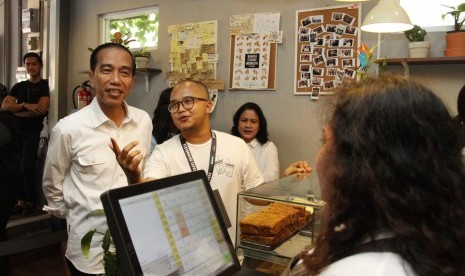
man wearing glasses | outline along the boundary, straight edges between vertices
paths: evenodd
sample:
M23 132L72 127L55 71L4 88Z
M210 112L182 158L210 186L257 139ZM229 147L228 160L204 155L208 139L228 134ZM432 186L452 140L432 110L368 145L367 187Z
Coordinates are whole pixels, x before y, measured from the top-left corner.
M139 163L144 157L137 152L131 150L138 142L130 143L121 151L114 140L113 147L119 163L126 172L129 182L141 182L145 180L156 179L202 169L206 172L213 190L218 189L229 217L233 225L229 230L230 237L234 238L235 232L236 210L236 195L241 190L251 188L263 183L263 177L255 162L254 158L248 147L242 139L229 134L211 129L210 116L212 109L212 103L208 98L208 91L205 85L199 82L191 80L183 80L173 87L168 107L175 125L182 132L156 147L145 166L142 177Z

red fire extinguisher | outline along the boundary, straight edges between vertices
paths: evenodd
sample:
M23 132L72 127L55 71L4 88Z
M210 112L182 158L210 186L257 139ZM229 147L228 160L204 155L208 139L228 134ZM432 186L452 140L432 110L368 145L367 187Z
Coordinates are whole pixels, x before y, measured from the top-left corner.
M75 108L80 109L90 104L92 100L92 88L89 81L85 81L80 85L76 86L73 91L73 103ZM77 99L77 104L76 101L76 97Z

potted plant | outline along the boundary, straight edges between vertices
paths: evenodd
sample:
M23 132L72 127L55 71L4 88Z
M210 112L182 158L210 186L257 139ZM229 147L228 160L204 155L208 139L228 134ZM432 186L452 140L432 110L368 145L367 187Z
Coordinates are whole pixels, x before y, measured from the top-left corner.
M122 267L117 255L115 246L109 230L108 228L104 233L96 229L92 229L83 236L81 240L81 250L84 256L87 257L89 256L89 252L92 239L95 234L99 234L103 236L102 241L103 257L103 261L105 273L104 275L109 276L123 276ZM105 216L103 209L99 209L92 212L87 216Z
M465 3L461 3L457 7L442 5L450 9L450 11L442 15L442 19L444 19L448 16L452 16L454 20L453 30L447 32L446 37L446 48L444 52L444 56L465 56L465 31L464 29L465 17L463 16L465 11Z
M405 31L404 33L406 37L410 42L408 46L409 46L410 59L411 58L427 58L429 54L429 50L431 45L431 43L427 41L425 41L425 37L427 33L426 30L416 24L412 29Z
M147 68L148 61L151 55L151 53L144 47L137 51L132 52L136 62L136 68L140 69L141 68Z

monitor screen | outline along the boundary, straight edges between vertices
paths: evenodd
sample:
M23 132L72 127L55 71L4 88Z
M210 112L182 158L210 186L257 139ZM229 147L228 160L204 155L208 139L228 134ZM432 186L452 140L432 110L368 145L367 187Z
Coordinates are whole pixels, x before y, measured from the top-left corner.
M123 264L129 262L125 269L133 271L133 275L218 275L233 268L235 270L240 269L235 252L210 187L206 180L205 172L201 171L158 180L108 191L102 195L102 200L109 225L119 255L121 250L126 251L122 257ZM113 192L119 190L124 192Z

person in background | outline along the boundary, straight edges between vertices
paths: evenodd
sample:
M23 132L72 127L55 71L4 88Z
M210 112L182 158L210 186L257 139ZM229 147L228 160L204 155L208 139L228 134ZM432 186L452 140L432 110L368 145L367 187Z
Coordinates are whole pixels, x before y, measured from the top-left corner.
M4 98L8 95L8 91L6 87L1 83L0 84L0 107L2 103Z
M81 240L85 234L94 229L104 232L107 228L105 216L89 216L92 212L103 208L100 199L101 193L107 190L128 185L128 181L123 171L115 159L114 153L110 148L111 143L110 137L119 143L125 144L135 140L139 141L135 147L135 151L147 157L150 150L150 138L152 130L150 115L144 111L128 105L125 100L133 88L135 69L135 61L130 51L122 45L115 43L106 43L95 48L90 57L90 80L96 95L91 104L60 120L57 125L53 128L45 164L43 182L44 193L48 203L43 209L53 215L60 218L66 218L68 235L66 252L67 264L72 275L104 274L102 241L92 241L88 258L84 257L81 248Z
M458 120L461 125L465 124L465 84L461 89L458 95L457 102L457 109L458 113L457 118Z
M462 138L463 144L463 152L465 156L465 84L461 89L458 96L457 101L457 108L458 114L456 118L457 122L460 126L462 130L463 140Z
M158 102L153 114L152 124L153 126L152 135L151 152L157 144L161 144L173 136L180 133L174 124L171 117L171 114L168 109L172 88L165 88L160 94Z
M50 102L48 81L41 78L41 74L43 67L43 63L41 57L36 53L28 53L23 56L23 61L30 79L18 83L13 86L8 96L4 98L1 107L14 113L18 124L19 134L18 138L20 142L21 152L21 166L24 182L24 196L20 197L15 209L16 213L21 211L25 214L33 213L35 209L35 201L37 192L36 177L36 162L38 151L40 138L40 134L43 128L43 121L48 112Z
M136 183L151 179L157 179L198 170L205 170L213 190L218 189L230 220L234 226L227 230L234 241L237 203L237 193L242 190L254 187L263 183L263 178L250 150L243 140L232 135L211 129L210 118L212 107L207 88L204 84L193 80L182 80L173 87L168 107L175 126L180 130L180 134L174 136L160 145L156 146L144 168L143 173L139 163L143 159L143 155L131 149L138 143L134 142L127 145L121 150L117 142L113 140L113 146L118 162L127 174L129 183Z
M22 177L20 163L20 148L18 136L19 134L16 120L12 112L0 109L0 242L8 240L6 227L9 219L19 195L22 190ZM0 253L0 275L9 275L9 261L7 256L3 256Z
M263 175L265 182L269 182L279 178L279 162L277 149L274 143L268 140L267 122L260 106L252 102L248 102L239 107L233 117L233 126L231 130L232 135L242 138L248 145L251 150L256 161Z
M465 164L462 158L459 129L441 100L432 92L421 84L396 76L384 74L377 78L369 78L343 88L337 93L335 105L323 130L322 145L316 158L316 167L323 200L327 203L323 211L321 230L311 250L304 252L292 261L283 275L355 275L359 276L370 275L463 275L465 268L462 252L465 247Z

